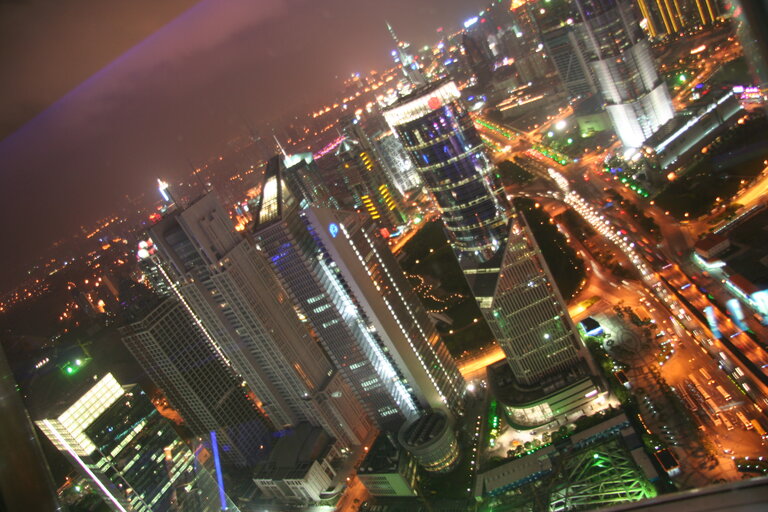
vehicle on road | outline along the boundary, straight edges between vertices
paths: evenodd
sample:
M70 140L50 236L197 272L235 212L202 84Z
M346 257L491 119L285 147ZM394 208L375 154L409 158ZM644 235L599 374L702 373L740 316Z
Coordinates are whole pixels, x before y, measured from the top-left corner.
M715 381L708 372L703 368L699 368L699 372L705 380L706 383L711 385L715 383Z
M736 411L736 415L743 425L747 430L751 430L755 427L753 425L741 411Z
M732 400L732 398L731 394L724 389L721 385L716 385L716 389L724 399L724 400L728 401Z
M768 439L768 435L760 422L756 419L752 419L751 422L754 428L754 429L761 437L764 440Z

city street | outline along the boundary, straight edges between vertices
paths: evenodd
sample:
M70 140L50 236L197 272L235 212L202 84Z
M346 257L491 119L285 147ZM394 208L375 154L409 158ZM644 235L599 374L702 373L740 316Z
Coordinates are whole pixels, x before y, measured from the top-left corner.
M571 303L571 312L576 322L589 314L601 321L611 335L607 348L620 360L629 366L626 372L637 396L645 424L649 431L675 447L683 466L677 482L686 489L715 481L734 480L742 477L733 464L731 457L761 456L767 450L760 435L737 416L737 411L748 421L760 414L760 410L736 384L756 392L760 385L742 367L729 363L728 351L701 320L701 313L712 304L677 266L667 264L656 274L661 280L655 283L646 278L644 283L621 281L600 266L582 240L570 236L570 242L587 264L587 282ZM654 238L628 216L609 215L610 221L636 242L641 254L652 262L673 260L690 254L693 238L685 229L696 229L692 225L682 229L675 219L651 205L643 210L650 213L662 231L662 242L656 247L646 242ZM631 201L638 201L625 187L597 172L590 174L598 179L585 181L580 177L596 165L597 155L590 155L578 164L571 164L564 169L579 192L591 203L601 206L605 200L605 185L612 188ZM735 326L729 317L713 306L712 311L725 337L759 367L768 366L768 355L762 347ZM547 167L564 168L536 153L528 151L516 155L534 175L548 179ZM641 318L649 320L654 328L652 339L636 326L622 322L612 307L618 304L630 308ZM712 377L703 385L713 408L704 403L703 397L687 391L690 375L701 369ZM539 186L516 188L515 193L534 197L546 207L552 203L554 185L548 192ZM497 131L480 128L497 146L504 143L503 136ZM505 444L503 435L495 455L502 456L518 439ZM578 305L592 297L603 298L587 308ZM511 158L509 150L496 154L499 159ZM675 296L673 290L682 295L688 303ZM760 394L755 397L764 400L766 395ZM713 409L706 415L704 409Z

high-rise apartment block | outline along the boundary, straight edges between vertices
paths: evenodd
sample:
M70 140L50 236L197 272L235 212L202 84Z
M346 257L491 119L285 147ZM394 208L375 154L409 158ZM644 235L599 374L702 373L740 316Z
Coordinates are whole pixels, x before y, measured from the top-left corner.
M372 426L357 401L311 333L299 319L294 304L274 275L264 255L251 240L236 232L226 211L212 193L195 200L185 209L172 211L150 229L150 236L158 250L157 257L177 297L191 313L195 322L223 360L232 367L255 397L255 401L269 419L278 429L304 422L321 426L346 448L362 444L370 432ZM278 206L276 199L263 203L260 215L266 215Z
M259 215L252 232L292 300L318 337L331 358L344 375L360 401L380 428L393 427L429 408L460 410L464 388L463 380L422 305L390 251L377 225L370 219L355 213L316 208L303 210L277 172L264 177L267 182L274 181L275 185L263 190L277 190L277 199L265 195L262 200L263 205L276 204L270 215Z
M51 404L37 414L35 423L101 496L111 509L119 512L138 511L142 512L176 510L203 512L237 509L225 495L213 476L196 458L194 454L178 435L168 421L159 414L147 396L136 385L122 386L111 373L100 377L84 376L77 384L67 383L66 389L55 389Z
M589 61L613 127L625 148L638 148L675 115L669 92L657 69L648 41L643 33L630 3L616 0L574 0L583 24Z
M264 457L268 450L272 430L252 399L248 397L242 381L218 353L213 343L182 303L172 296L159 301L151 296L139 300L131 314L132 318L120 330L125 344L155 385L163 391L172 408L180 414L186 425L194 435L205 437L212 431L216 432L226 462L234 466L245 467L252 466Z

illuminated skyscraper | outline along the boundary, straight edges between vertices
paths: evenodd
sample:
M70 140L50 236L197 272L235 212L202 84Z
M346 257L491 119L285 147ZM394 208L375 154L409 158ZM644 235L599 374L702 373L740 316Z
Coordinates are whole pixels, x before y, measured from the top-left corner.
M513 0L510 5L509 14L512 20L512 34L505 38L507 42L507 47L512 51L507 54L514 59L514 65L522 82L539 82L552 72L552 62L547 58L539 36L534 17L535 2L523 0ZM550 6L548 2L540 7L549 9Z
M598 92L589 66L585 38L583 34L584 28L577 10L570 0L543 0L536 4L529 4L528 8L536 25L539 37L544 46L562 81L564 86L570 97L579 97ZM542 8L537 9L538 4Z
M112 510L121 512L138 511L143 512L177 510L207 512L237 509L218 486L212 474L202 465L169 423L157 411L146 395L134 385L122 386L111 373L98 378L82 378L76 386L73 382L67 384L77 389L54 389L55 399L46 410L37 414L35 423L101 496Z
M400 40L389 23L387 23L387 28L397 48L391 52L396 62L400 64L404 75L409 82L415 87L425 84L426 80L421 71L418 64L409 51L409 44Z
M616 0L574 0L584 25L584 34L590 64L614 128L624 147L629 148L638 148L665 123L672 119L674 112L668 89L658 72L647 40L642 32L630 3Z
M733 13L738 20L737 34L741 43L744 53L747 58L758 85L763 90L763 94L768 94L768 33L765 29L768 25L768 0L740 0L734 3L735 7Z
M422 187L422 181L409 157L403 148L399 140L390 129L386 129L388 130L376 133L372 139L373 144L376 148L382 164L389 173L402 196L408 191Z
M353 208L363 212L383 228L391 231L405 222L401 210L399 193L376 160L370 147L359 141L352 138L346 138L339 146L335 154L340 166L339 170L348 185L348 190L353 200ZM321 206L316 204L312 206Z
M388 121L404 143L440 209L446 226L454 237L454 248L470 287L497 342L504 351L512 374L505 396L498 396L513 423L520 427L535 427L583 407L595 388L590 375L589 359L533 237L523 219L509 206L494 179L496 170L486 156L478 134L459 103L454 83L443 83L416 91L384 113Z
M225 461L234 466L252 467L266 455L270 438L270 427L247 396L241 380L217 353L212 343L181 302L171 296L159 301L150 296L137 301L131 311L125 313L133 318L120 329L124 342L154 384L163 391L173 409L181 415L186 425L194 435L206 438L211 431L216 431L219 442L222 446Z
M376 164L380 165L386 176L386 182L391 190L397 189L394 195L402 197L406 192L421 186L421 181L410 159L404 150L399 140L393 133L381 114L377 112L358 118L352 118L345 120L343 130L352 138L360 142L366 152L373 157Z
M403 98L384 111L385 118L402 142L423 180L443 214L443 220L451 235L455 248L460 252L473 254L480 259L488 259L498 252L507 233L507 221L504 211L503 189L495 175L495 169L483 150L483 144L468 113L459 102L460 94L454 82L438 82L422 88Z
M440 408L460 411L464 385L462 378L421 304L372 220L355 213L312 208L302 211L279 174L265 176L265 180L275 182L264 190L279 190L275 208L266 215L259 215L252 231L260 246L268 255L273 268L293 300L318 336L327 352L346 378L372 418L382 428L399 426L406 418L415 418L423 409ZM358 254L363 255L365 265L359 260ZM263 203L272 204L267 196Z
M274 174L278 166L280 171L285 178L287 185L294 195L304 207L311 205L333 207L338 207L337 199L332 196L325 183L311 153L299 153L301 154L288 155L281 159L279 155L270 158L267 162L266 174Z
M249 239L236 232L226 211L212 193L195 200L187 209L173 211L150 229L150 236L158 251L155 257L164 263L161 267L179 300L188 308L197 324L216 349L218 354L244 381L267 416L277 428L292 426L304 421L321 426L339 442L342 449L362 444L369 434L371 427L369 420L321 347L298 317L292 301L272 272L264 255ZM264 190L269 199L261 205L259 216L268 216L278 207L276 191Z
M379 338L382 350L394 361L398 372L405 377L404 384L410 389L420 409L445 409L455 413L462 410L465 382L419 298L408 281L377 226L371 221L353 212L342 212L325 209L311 208L305 212L305 218L318 246L324 250L329 262L333 262L340 282L351 290L350 297L357 304L359 316L368 320L367 330Z
M650 35L654 37L677 33L689 27L699 25L708 25L714 22L720 14L718 2L714 0L637 0L638 7L647 24L647 29Z

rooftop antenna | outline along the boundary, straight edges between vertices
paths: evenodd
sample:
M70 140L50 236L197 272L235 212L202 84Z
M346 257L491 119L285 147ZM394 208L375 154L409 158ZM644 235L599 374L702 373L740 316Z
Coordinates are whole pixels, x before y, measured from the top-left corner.
M287 158L288 156L286 152L279 141L275 134L273 132L273 137L278 147L284 158Z
M387 20L386 25L388 30L392 38L395 42L398 46L399 44L399 40L392 27L388 21Z

